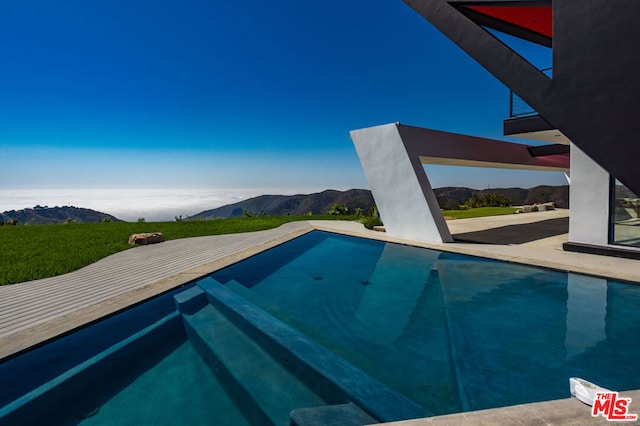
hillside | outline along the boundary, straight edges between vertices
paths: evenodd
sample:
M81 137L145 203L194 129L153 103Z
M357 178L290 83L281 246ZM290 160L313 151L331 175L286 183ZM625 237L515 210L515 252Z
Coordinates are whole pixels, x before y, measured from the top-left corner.
M318 193L305 195L301 194L288 196L282 195L263 195L196 214L191 218L199 218L203 219L237 217L242 216L244 211L272 216L303 215L311 212L315 214L324 214L336 203L346 205L350 212L354 212L357 207L366 212L375 204L370 191L361 189L352 189L347 191L328 190ZM454 187L438 188L434 190L440 206L445 209L453 208L465 202L475 193L482 197L487 193L496 193L510 200L513 205L525 205L552 201L560 208L569 208L568 186L538 186L530 189L512 188L501 188L482 190L476 190L468 188Z
M460 205L470 198L474 193L481 197L488 193L495 193L508 199L514 206L527 205L531 205L537 203L554 202L557 208L569 208L569 185L555 186L541 185L529 189L515 188L497 188L482 190L476 190L468 188L454 187L450 187L438 188L434 190L439 204L441 208L448 209L454 208L455 204Z
M347 206L350 212L355 212L356 208L360 208L365 212L375 205L370 190L356 189L346 191L328 190L318 193L305 195L301 194L288 196L284 195L264 195L245 200L240 202L201 212L191 217L200 219L239 217L243 216L243 210L254 214L263 214L271 216L303 215L310 212L314 214L325 214L336 203Z
M56 224L71 221L79 223L86 222L100 222L106 218L111 221L116 222L122 221L111 215L93 210L71 206L56 207L37 206L20 210L13 210L0 213L0 222L6 222L17 219L20 224Z
M327 190L319 193L291 195L263 195L232 204L201 212L190 218L199 219L242 217L245 210L255 215L282 216L304 215L309 213L324 214L336 203L346 205L352 214L358 208L366 212L375 205L370 190L352 189L347 191ZM440 207L444 209L453 209L465 202L475 193L481 198L487 193L496 193L508 199L516 206L552 201L560 208L569 208L569 186L538 186L530 189L514 188L500 188L477 190L461 187L446 187L434 189ZM6 211L0 214L0 222L17 219L20 224L55 224L70 221L79 222L100 222L106 219L115 222L121 221L114 216L94 210L70 206L56 207L36 206L28 209Z

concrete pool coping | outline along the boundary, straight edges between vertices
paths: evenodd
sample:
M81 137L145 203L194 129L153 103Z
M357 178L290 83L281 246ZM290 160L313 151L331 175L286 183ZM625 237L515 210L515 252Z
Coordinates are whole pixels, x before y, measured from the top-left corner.
M545 238L539 239L535 225L548 228L548 223L568 217L568 211L557 210L548 212L448 221L453 236L463 235L467 241L477 238L478 242L459 242L444 244L421 243L393 238L383 233L366 229L359 223L340 221L312 221L292 222L271 230L247 233L172 240L161 244L140 247L110 256L82 269L57 277L0 287L0 360L18 353L121 310L311 231L320 230L514 262L640 283L640 261L562 251L562 243L568 239L561 227L551 232L542 232ZM573 399L567 399L402 422L407 425L436 424L597 424L607 422L602 418L592 418L588 407ZM640 401L640 390L622 393ZM519 244L504 244L514 235L518 235Z

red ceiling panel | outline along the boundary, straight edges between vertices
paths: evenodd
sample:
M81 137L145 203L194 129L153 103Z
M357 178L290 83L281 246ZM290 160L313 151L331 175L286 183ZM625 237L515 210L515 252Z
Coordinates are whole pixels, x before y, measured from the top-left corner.
M547 37L552 38L552 8L549 6L466 6L467 8L491 17L508 23L537 33Z

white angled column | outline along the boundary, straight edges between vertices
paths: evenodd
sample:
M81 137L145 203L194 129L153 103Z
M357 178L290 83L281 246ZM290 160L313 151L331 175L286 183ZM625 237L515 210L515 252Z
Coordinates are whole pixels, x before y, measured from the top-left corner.
M398 125L396 123L352 131L351 136L359 157L386 231L390 236L418 241L442 243L453 241L419 157L410 155L399 133Z

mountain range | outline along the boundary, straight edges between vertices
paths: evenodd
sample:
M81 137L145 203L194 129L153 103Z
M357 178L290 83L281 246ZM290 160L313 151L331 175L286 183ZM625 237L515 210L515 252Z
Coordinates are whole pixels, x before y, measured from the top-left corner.
M248 199L240 202L201 212L190 217L204 219L218 218L241 217L246 212L256 215L262 214L271 216L304 215L309 213L316 214L325 214L336 203L345 205L350 213L355 212L357 207L366 212L375 205L374 201L370 191L362 189L353 189L345 191L328 190L318 193L303 195L264 195Z
M554 202L556 207L561 208L569 208L569 185L555 186L542 185L527 189L517 188L497 188L482 190L478 190L462 187L446 187L434 189L436 197L441 208L446 209L453 209L457 205L461 205L466 201L474 194L481 198L488 193L495 193L509 200L514 206L531 205L538 203Z
M375 205L370 191L362 189L353 189L346 191L327 190L319 193L304 195L264 195L248 199L240 202L201 212L191 217L203 219L237 217L243 216L244 212L274 216L291 215L303 215L310 212L316 214L324 214L336 203L342 204L348 207L350 214L359 208L366 212ZM554 202L557 208L569 208L569 186L550 186L544 185L527 189L517 188L499 188L480 190L462 187L446 187L433 189L441 209L453 209L464 203L474 194L481 197L488 193L495 193L504 197L511 201L512 205L528 205L536 203Z
M347 191L327 190L312 194L284 195L263 195L232 204L201 212L189 217L193 219L203 219L240 217L245 214L277 216L315 214L326 214L336 203L347 207L349 213L354 213L358 208L365 212L369 211L375 204L371 192L364 189L352 189ZM481 198L488 193L495 193L511 201L512 205L528 205L536 203L554 202L557 208L569 208L569 186L548 186L544 185L527 189L517 188L498 188L479 190L463 187L446 187L434 189L440 207L444 209L455 209L475 194ZM16 220L21 224L51 224L64 223L69 221L82 222L121 221L114 216L94 210L70 206L56 207L36 206L32 208L0 212L0 222Z

